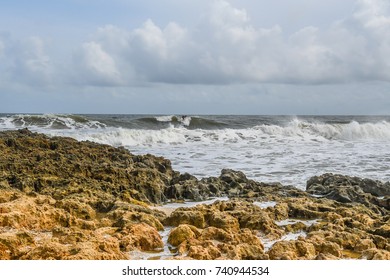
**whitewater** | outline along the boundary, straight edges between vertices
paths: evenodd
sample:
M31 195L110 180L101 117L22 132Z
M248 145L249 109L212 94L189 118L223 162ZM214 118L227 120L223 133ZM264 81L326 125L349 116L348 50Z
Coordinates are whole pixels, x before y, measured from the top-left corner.
M219 176L221 169L228 168L243 171L249 178L265 182L278 182L304 189L307 180L312 176L329 172L375 179L385 181L390 181L390 116L209 116L190 116L168 115L163 116L143 115L114 115L0 114L0 130L7 130L25 128L52 136L67 136L82 141L87 140L119 147L121 145L135 154L152 154L170 159L174 169L183 173L187 172L199 178L211 176Z

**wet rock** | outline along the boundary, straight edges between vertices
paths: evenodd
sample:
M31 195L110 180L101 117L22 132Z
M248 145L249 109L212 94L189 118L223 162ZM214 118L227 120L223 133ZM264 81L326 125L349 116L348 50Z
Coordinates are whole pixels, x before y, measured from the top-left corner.
M381 208L377 208L376 206L380 206L387 210L390 210L386 202L385 202L377 197L390 196L390 182L384 183L378 181L347 176L336 174L327 173L320 176L314 176L307 181L306 188L307 192L318 195L344 203L349 203L356 202L361 203L377 211L381 211Z
M222 169L220 177L221 180L226 183L231 187L237 186L238 185L242 183L247 183L248 181L247 177L246 176L243 172L229 169Z
M211 194L208 188L202 184L196 179L191 179L184 181L179 181L178 183L168 186L165 192L166 197L170 199L177 200L182 200L187 199L195 201L199 201L206 200Z

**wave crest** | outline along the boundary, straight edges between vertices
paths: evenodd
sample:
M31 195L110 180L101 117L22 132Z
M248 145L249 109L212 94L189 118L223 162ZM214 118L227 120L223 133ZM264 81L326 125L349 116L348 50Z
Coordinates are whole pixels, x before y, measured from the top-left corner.
M180 126L187 127L185 128L192 129L214 129L227 127L226 123L222 123L217 121L202 117L196 116L191 116L183 115L179 116L173 115L168 115L166 116L159 116L155 118L158 122L169 123L175 127Z
M373 139L381 140L390 139L390 123L386 121L382 121L374 123L360 123L356 121L352 121L348 123L335 123L331 124L323 123L315 123L294 119L285 126L275 125L258 125L253 128L266 135L280 136L285 137L294 137L303 138L318 137L330 140L366 140Z
M137 145L172 144L197 142L212 143L234 143L245 142L254 144L266 141L283 141L287 139L295 141L354 141L375 140L379 141L390 140L390 125L389 121L365 122L352 121L346 122L321 122L296 118L282 123L263 123L252 125L242 123L239 128L222 119L211 119L206 117L188 116L177 116L173 115L129 118L124 117L123 120L111 123L100 116L98 121L91 118L78 115L13 115L0 117L0 130L27 128L52 135L61 135L73 137L80 140L88 140L116 145L126 145L130 146Z
M5 129L14 129L27 128L39 130L52 129L57 130L68 129L70 130L79 129L103 128L107 126L101 122L89 120L83 116L75 115L66 115L46 114L41 115L13 115L0 118L0 128Z

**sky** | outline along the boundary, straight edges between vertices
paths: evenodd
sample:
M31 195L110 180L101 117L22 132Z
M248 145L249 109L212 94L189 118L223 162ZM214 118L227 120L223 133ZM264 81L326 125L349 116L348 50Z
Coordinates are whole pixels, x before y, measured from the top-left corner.
M390 114L390 0L296 0L292 1L284 0L159 0L64 0L60 1L38 0L2 0L0 11L0 113L81 113L138 114L246 114L265 115L274 114L299 115L334 114L343 115Z

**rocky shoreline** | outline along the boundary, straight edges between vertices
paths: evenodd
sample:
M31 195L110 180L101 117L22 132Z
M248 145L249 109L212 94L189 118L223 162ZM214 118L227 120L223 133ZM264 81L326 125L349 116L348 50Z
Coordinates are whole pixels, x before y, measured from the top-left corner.
M175 259L295 259L390 259L390 184L372 180L335 174L325 174L308 179L306 191L277 183L271 184L249 180L242 172L222 169L220 177L205 178L200 180L189 174L181 174L173 170L169 160L151 155L137 156L124 149L88 142L79 142L71 138L51 137L24 130L0 132L0 259L114 259L136 259L134 252L139 252L138 256L149 256L164 251L168 253L164 258ZM221 199L209 204L202 203L193 206L189 203L164 212L164 204L171 202L202 201L216 197ZM161 237L163 232L167 233L166 238Z

